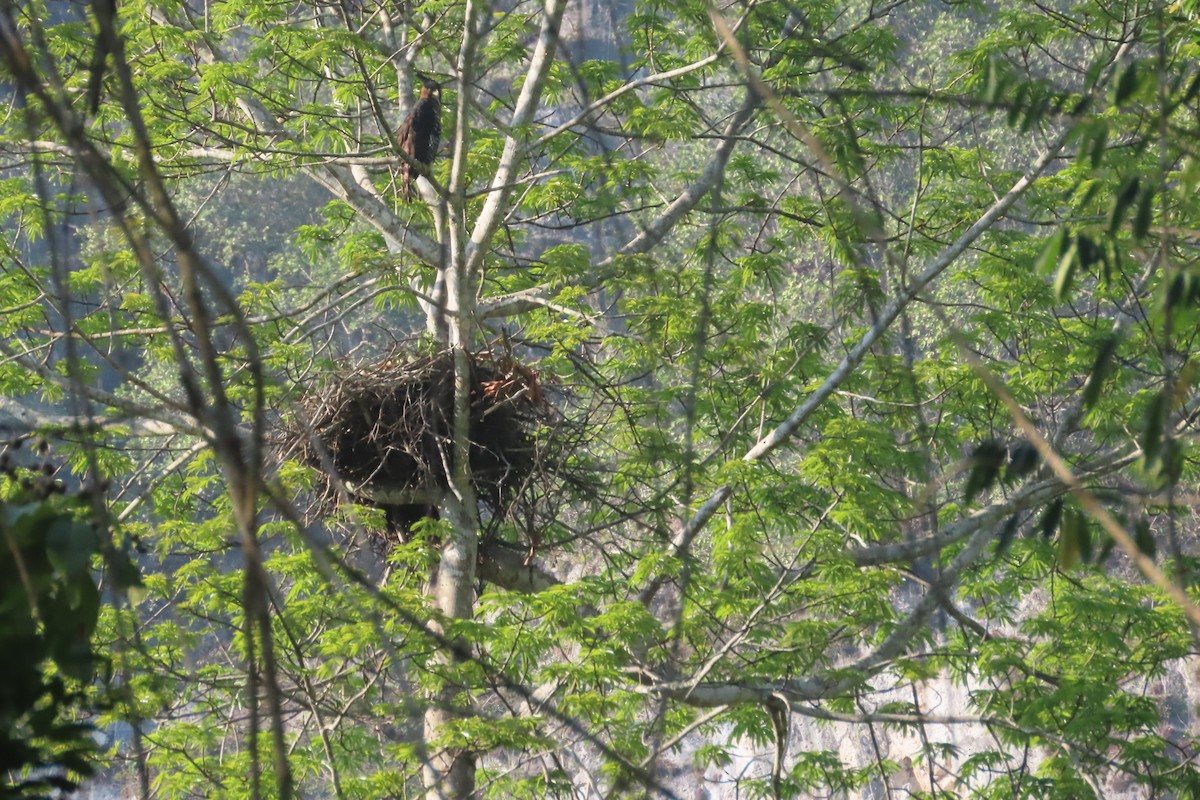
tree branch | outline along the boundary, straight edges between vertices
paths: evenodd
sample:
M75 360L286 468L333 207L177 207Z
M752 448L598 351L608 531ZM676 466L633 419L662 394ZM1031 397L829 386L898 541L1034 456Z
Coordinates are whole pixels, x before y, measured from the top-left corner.
M553 60L566 0L545 0L541 30L512 117L501 156L491 183L491 190L477 218L468 248L468 271L477 272L500 223L501 212L512 190L512 176L517 166L519 152L517 138L533 118Z
M983 509L970 516L947 524L935 535L917 540L850 548L848 552L857 566L868 567L907 563L914 559L933 554L972 535L977 530L995 525L1010 515L1039 506L1070 491L1069 487L1060 478L1049 478L1043 481L1025 486L1006 500ZM1124 452L1111 452L1099 458L1099 465L1081 474L1079 480L1091 480L1111 474L1131 464L1141 457L1140 448Z
M738 141L738 134L751 118L758 105L758 97L752 92L748 92L740 108L736 111L723 131L721 141L698 178L678 195L660 214L614 254L596 265L583 288L590 289L596 288L609 276L621 257L640 255L653 249L678 224L693 210L722 177L727 164ZM480 300L477 306L477 316L482 320L547 307L553 287L548 285L527 288L519 292Z
M478 555L477 577L487 582L509 591L525 594L537 593L562 583L560 579L528 560L524 554L518 551L494 542L481 543Z
M1047 150L1014 185L949 246L927 264L926 268L883 309L878 320L815 391L786 419L742 456L742 461L751 462L761 460L790 439L808 419L842 384L854 371L864 356L891 326L901 313L928 285L957 259L979 236L998 222L1004 214L1024 193L1056 158L1071 129L1067 129L1060 134ZM688 550L693 539L732 494L732 485L724 484L713 492L675 536L672 541L672 555L677 557ZM662 582L656 580L638 596L644 602L648 602Z
M722 178L729 159L738 141L737 135L753 115L760 102L758 95L752 91L748 91L741 105L730 119L723 132L720 144L698 179L675 199L664 211L615 254L597 266L600 270L621 257L643 254L656 246L707 194Z

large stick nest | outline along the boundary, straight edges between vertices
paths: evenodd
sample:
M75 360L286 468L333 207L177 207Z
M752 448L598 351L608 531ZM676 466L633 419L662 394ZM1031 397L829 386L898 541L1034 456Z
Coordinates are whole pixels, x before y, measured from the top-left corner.
M338 497L342 486L355 501L387 508L436 504L449 485L448 474L453 474L454 358L450 351L431 356L416 357L396 355L374 364L340 371L307 391L284 430L280 450L284 457L298 459L317 469L326 481L326 497ZM513 499L526 489L539 461L534 430L553 417L535 371L509 357L470 356L470 470L477 497L498 517L504 515Z

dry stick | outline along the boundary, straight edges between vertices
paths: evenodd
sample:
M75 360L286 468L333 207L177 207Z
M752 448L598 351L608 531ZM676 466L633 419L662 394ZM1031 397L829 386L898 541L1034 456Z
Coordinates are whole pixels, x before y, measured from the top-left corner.
M1115 761L1100 751L1091 749L1042 729L1038 729L986 714L958 714L936 715L917 712L913 714L875 711L856 714L834 711L824 708L808 706L796 706L794 712L818 720L859 724L871 722L900 725L915 726L938 725L942 726L961 725L990 725L1048 741L1066 750L1071 749L1083 752L1092 758L1111 766L1119 766L1119 762Z
M574 117L551 130L525 147L526 152L532 152L555 137L589 120L591 116L604 107L611 104L625 94L642 86L664 82L672 78L682 76L711 65L720 58L721 52L719 47L717 52L697 61L677 68L656 73L630 81L589 104Z
M944 570L936 586L914 606L905 619L897 624L873 652L845 665L830 668L814 676L771 681L765 679L746 684L733 680L694 685L689 680L665 680L644 669L640 675L647 685L633 690L649 693L665 692L681 703L697 707L709 707L752 703L765 705L776 700L795 703L835 697L848 691L861 689L865 680L880 672L903 653L941 602L941 593L954 584L960 574L978 559L986 546L993 538L989 530L982 528L975 532Z
M729 48L734 58L756 94L766 102L791 132L799 138L818 160L824 170L848 196L848 201L854 197L853 190L841 175L840 171L815 135L784 106L772 88L764 82L751 62L745 50L735 37L732 29L717 9L710 4L708 8L709 15L721 39Z
M1188 597L1185 591L1166 577L1151 558L1141 551L1134 540L1096 498L1092 493L1088 491L1057 452L1040 433L1008 391L1004 382L989 369L973 352L958 328L948 320L940 309L931 303L930 307L946 328L960 353L974 372L1003 403L1019 428L1056 475L1068 488L1086 512L1097 521L1138 567L1146 578L1172 598L1193 624L1200 625L1200 609Z

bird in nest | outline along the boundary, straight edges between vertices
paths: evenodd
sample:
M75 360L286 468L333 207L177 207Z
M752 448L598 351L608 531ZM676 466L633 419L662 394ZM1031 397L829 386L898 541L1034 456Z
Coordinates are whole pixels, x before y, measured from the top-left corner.
M406 202L412 202L412 182L421 174L427 173L439 149L442 129L441 112L441 86L436 82L427 78L423 82L420 97L400 126L396 134L399 146L404 153L422 166L420 170L406 159L401 165L402 195Z

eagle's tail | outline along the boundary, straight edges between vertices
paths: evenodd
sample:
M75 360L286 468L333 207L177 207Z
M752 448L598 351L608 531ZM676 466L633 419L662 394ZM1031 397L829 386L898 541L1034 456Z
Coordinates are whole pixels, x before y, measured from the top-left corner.
M412 190L411 186L412 178L412 170L410 165L404 164L401 170L401 175L402 179L401 186L401 193L403 198L406 203L412 203Z

